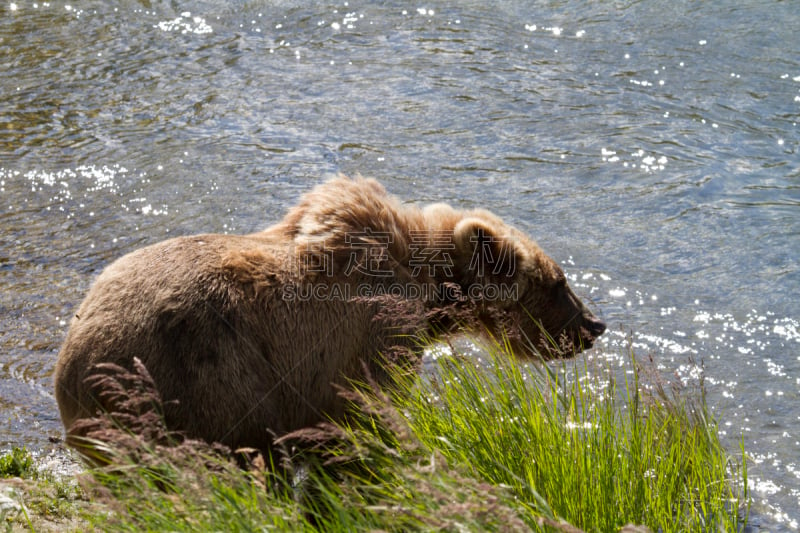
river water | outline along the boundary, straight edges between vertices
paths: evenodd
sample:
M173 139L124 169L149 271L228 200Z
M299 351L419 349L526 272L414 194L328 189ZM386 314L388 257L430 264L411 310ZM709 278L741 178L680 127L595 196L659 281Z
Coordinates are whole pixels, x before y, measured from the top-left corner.
M757 527L774 532L800 529L800 291L800 11L796 2L740 1L695 2L621 1L350 3L105 1L41 2L0 0L0 448L18 444L45 451L61 430L51 385L54 361L70 317L96 274L111 260L138 247L173 236L201 232L250 232L274 223L305 189L338 172L378 177L390 191L413 202L446 201L463 208L486 206L530 234L565 267L578 291L609 324L609 333L587 357L620 361L628 343L641 355L652 355L661 369L689 382L703 376L727 446L735 455L741 440L751 457L750 478Z

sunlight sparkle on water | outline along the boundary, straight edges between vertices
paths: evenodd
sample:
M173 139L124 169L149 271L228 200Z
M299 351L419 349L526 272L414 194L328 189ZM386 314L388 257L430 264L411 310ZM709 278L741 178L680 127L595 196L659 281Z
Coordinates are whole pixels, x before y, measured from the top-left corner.
M42 191L44 186L50 187L61 186L60 199L67 199L72 197L69 188L72 181L79 180L87 184L80 189L91 192L105 190L117 191L116 177L128 173L128 169L119 165L108 166L104 165L100 167L93 165L82 165L73 169L64 169L56 172L40 171L35 170L27 172L23 175L31 184L32 191Z
M126 191L119 185L130 182L129 171L126 167L116 164L110 166L82 165L74 168L55 171L35 170L24 172L0 168L0 183L21 176L28 181L32 193L49 193L47 211L53 208L66 213L68 219L77 216L88 206L81 200L100 194L109 194L123 198L132 191ZM127 212L133 210L142 214L155 216L168 214L167 205L155 207L142 197L134 197L126 200L120 200L119 207ZM136 175L143 183L150 181L143 172ZM86 216L96 216L93 211L82 213Z
M668 160L666 156L659 156L647 153L641 149L636 150L630 154L631 159L622 160L617 151L605 148L601 148L601 157L603 162L610 163L616 163L622 161L624 168L640 169L648 173L656 171L660 171L664 170ZM644 83L633 80L631 81L640 85Z
M202 17L196 16L192 17L191 12L183 12L180 16L174 19L160 22L153 27L166 32L179 31L183 34L191 33L198 34L205 34L212 33L212 29Z

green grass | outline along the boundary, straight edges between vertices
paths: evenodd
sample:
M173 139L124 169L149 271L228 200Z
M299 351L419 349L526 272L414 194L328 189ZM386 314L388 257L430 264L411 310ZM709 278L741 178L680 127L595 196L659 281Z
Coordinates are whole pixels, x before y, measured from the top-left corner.
M23 529L29 531L63 531L84 530L85 523L79 518L82 508L88 507L84 492L75 479L55 475L51 472L38 470L35 457L24 447L15 447L0 456L0 488L7 499L14 501L17 505L11 507L7 501L0 511L0 519L8 531Z
M628 523L665 531L738 531L746 517L746 472L741 449L734 459L719 443L716 424L700 391L680 391L657 380L646 384L636 371L624 383L614 383L612 370L591 369L572 362L541 367L517 363L500 347L494 347L484 363L457 354L440 357L425 378L399 376L391 401L376 390L352 395L358 411L346 424L303 433L285 446L301 443L306 451L287 469L275 469L256 462L248 472L222 458L207 447L186 444L170 449L137 441L108 451L115 457L114 465L94 470L93 498L104 501L112 512L95 514L89 521L100 530L127 531L367 531L522 531L574 531L573 526L589 531L618 531Z
M432 382L414 389L412 395L399 400L417 437L428 446L438 449L450 463L467 466L472 475L488 482L507 486L532 515L554 516L589 531L614 531L631 522L666 532L712 530L737 531L746 498L746 472L743 461L734 460L719 443L716 424L702 396L683 395L680 389L666 388L662 382L642 384L636 370L624 384L615 384L610 369L593 374L570 363L550 371L532 370L495 351L488 364L479 365L461 356L443 359ZM573 375L568 381L560 370L570 369Z
M0 478L21 477L33 477L36 472L32 455L25 447L13 447L12 450L0 455Z

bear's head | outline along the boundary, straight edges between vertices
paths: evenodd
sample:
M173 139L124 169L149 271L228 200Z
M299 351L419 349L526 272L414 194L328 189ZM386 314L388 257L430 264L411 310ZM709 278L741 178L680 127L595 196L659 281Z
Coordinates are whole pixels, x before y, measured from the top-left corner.
M572 291L561 268L535 242L488 211L477 210L464 213L453 229L458 280L462 293L478 312L478 318L489 333L499 339L505 335L517 354L538 355L545 358L570 357L591 346L597 337L605 331L606 325L592 313Z

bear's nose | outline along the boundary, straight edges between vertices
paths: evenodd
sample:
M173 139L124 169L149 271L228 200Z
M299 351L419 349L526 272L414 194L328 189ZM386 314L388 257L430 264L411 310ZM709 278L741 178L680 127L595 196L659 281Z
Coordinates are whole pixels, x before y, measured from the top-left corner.
M593 316L588 318L586 322L586 326L590 333L595 337L601 336L606 329L606 324L601 320Z

